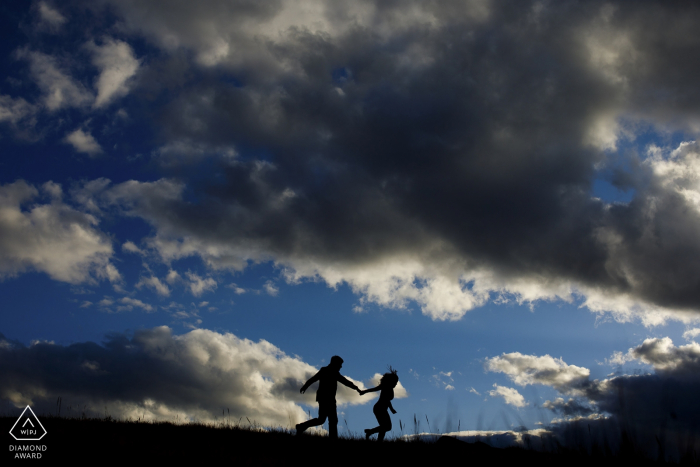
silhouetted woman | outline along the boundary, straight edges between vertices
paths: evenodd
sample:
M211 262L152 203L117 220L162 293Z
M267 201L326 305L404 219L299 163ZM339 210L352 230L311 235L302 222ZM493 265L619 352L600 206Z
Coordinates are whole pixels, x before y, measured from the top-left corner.
M372 409L380 426L370 429L365 429L366 439L369 439L372 434L378 433L378 440L381 441L384 439L385 433L391 430L392 426L390 416L387 411L389 408L393 414L397 414L390 401L394 398L394 388L398 385L399 378L396 371L389 366L389 372L385 373L381 378L380 383L377 387L360 391L360 395L370 392L381 391L379 399Z

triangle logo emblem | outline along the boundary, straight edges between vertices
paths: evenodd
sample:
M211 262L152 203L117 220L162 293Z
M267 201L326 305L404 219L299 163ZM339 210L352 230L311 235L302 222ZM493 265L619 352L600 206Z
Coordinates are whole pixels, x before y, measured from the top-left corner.
M43 426L29 406L27 406L22 413L9 432L17 441L37 441L42 439L47 433Z

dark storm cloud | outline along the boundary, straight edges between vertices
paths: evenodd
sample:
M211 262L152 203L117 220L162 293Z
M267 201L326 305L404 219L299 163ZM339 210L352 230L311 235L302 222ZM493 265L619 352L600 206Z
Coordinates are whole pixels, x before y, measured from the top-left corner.
M254 342L234 336L200 329L175 337L168 327L137 330L133 336L111 335L100 345L90 342L62 346L44 342L37 342L28 347L0 336L0 398L18 406L30 404L37 410L54 413L56 397L62 397L64 410L71 405L73 412L66 415L102 415L106 409L114 417L168 420L189 420L212 421L222 408L227 408L231 418L248 417L262 425L285 426L296 423L307 417L299 404L313 404L315 390L301 396L298 388L318 370L295 357L289 357L268 341ZM342 387L338 393L339 403L361 404L372 399L361 399L355 391Z
M592 414L596 411L589 405L585 404L578 400L572 398L566 401L562 398L558 398L553 401L546 401L542 405L543 408L548 409L555 413L565 417L578 416L587 416Z
M610 442L624 432L629 436L637 437L633 440L640 448L650 441L654 448L668 441L678 451L685 440L696 438L700 431L700 402L697 395L700 390L700 345L694 342L681 346L675 346L669 338L646 339L642 344L629 350L626 355L616 354L615 359L619 361L637 361L652 365L654 372L650 374L622 375L602 380L590 380L587 369L566 364L560 359L554 359L548 355L540 357L512 353L486 359L486 370L504 373L518 385L539 384L551 386L563 395L573 396L566 401L561 397L544 403L542 407L564 417L553 428L554 433L561 437L573 436L576 430L586 430L586 423L594 428L594 438L607 438L604 442ZM604 413L607 419L601 418Z
M647 1L619 3L592 2L350 2L282 1L260 5L247 2L100 2L118 17L117 29L165 51L142 68L133 92L165 96L153 110L162 144L152 155L167 177L151 184L132 182L110 188L91 201L114 205L153 224L157 233L146 242L166 260L198 254L212 267L242 269L250 261L276 261L290 281L318 277L333 285L345 281L366 300L398 308L413 300L435 319L457 319L495 294L523 301L582 296L590 310L615 313L622 320L639 313L647 323L658 323L672 314L700 307L700 220L696 147L690 146L681 154L662 147L657 159L623 148L643 132L685 131L689 140L697 133L699 91L696 85L700 9L693 4ZM608 204L591 196L593 181L604 169L616 174L611 181L635 193L629 204Z

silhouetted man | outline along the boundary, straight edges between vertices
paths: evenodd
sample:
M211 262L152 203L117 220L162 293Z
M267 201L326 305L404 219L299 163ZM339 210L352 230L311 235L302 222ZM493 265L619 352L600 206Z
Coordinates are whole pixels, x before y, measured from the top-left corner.
M330 438L337 439L337 424L338 422L335 397L337 390L337 381L348 387L360 392L358 387L339 373L343 363L342 357L337 356L333 356L328 366L322 368L301 387L300 393L304 393L309 386L319 380L319 386L316 396L316 400L319 405L319 412L318 417L296 425L297 435L299 435L312 426L318 426L323 424L328 417L329 433Z

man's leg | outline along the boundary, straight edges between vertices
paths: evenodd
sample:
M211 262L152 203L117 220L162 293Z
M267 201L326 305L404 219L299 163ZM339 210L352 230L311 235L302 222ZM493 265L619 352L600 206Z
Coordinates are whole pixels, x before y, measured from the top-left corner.
M319 403L319 415L318 417L296 425L297 435L299 435L309 428L314 426L318 426L323 424L326 420L327 416L324 409L324 405Z
M337 425L338 423L337 410L335 402L334 400L332 404L328 404L326 415L328 416L329 432L329 437L332 439L337 439L338 435L337 434Z

